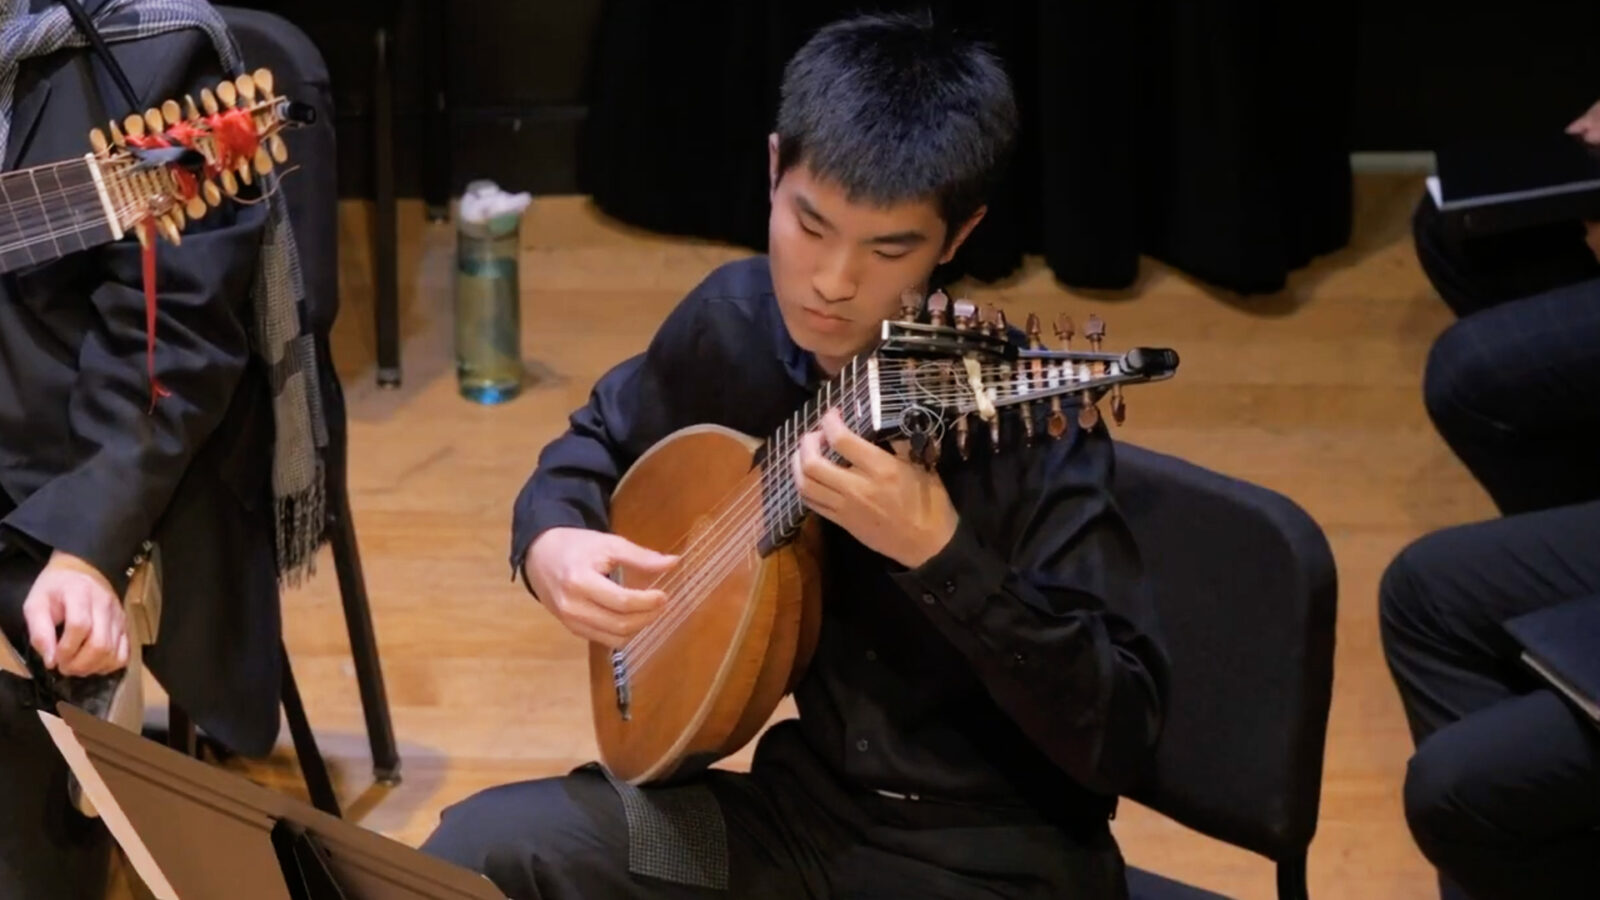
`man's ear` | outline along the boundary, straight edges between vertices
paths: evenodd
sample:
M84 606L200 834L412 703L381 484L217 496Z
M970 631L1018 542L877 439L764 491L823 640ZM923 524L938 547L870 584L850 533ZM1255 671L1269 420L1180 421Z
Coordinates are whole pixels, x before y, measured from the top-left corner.
M779 142L778 136L775 132L770 134L768 138L769 160L769 203L775 193L778 174Z
M969 219L964 222L949 241L939 261L940 265L949 263L957 251L985 215L987 210L986 206L980 206Z

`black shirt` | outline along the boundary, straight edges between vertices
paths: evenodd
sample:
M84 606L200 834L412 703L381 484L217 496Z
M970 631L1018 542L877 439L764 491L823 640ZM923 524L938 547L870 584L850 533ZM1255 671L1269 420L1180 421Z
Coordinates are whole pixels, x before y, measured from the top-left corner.
M842 781L854 787L1042 814L1057 821L1103 820L1150 759L1165 710L1167 666L1135 544L1110 495L1114 445L1103 424L1026 447L1019 442L989 453L986 426L971 428L971 459L961 460L950 428L938 467L961 521L951 542L925 565L911 571L869 550L841 529L824 521L824 618L816 655L795 696L800 722L781 731L785 738L797 733ZM823 379L812 358L791 340L779 314L764 256L722 265L673 310L647 349L603 375L563 436L546 446L514 509L512 572L520 572L527 549L540 532L555 526L607 527L607 497L629 465L658 440L690 424L714 423L765 439L810 398Z

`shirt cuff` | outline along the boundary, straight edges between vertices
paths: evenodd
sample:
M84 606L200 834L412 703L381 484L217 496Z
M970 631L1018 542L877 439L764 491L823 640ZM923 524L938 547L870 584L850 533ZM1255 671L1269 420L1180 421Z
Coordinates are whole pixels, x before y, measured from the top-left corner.
M594 528L593 524L578 510L565 503L546 503L533 508L525 517L519 515L513 529L512 580L520 580L530 595L539 600L527 576L525 562L532 543L545 532L557 527Z
M1009 567L985 547L963 518L958 523L950 541L935 555L918 567L891 572L891 577L908 595L918 598L925 606L941 608L961 622L971 623L982 614L991 597L999 593L1009 572Z

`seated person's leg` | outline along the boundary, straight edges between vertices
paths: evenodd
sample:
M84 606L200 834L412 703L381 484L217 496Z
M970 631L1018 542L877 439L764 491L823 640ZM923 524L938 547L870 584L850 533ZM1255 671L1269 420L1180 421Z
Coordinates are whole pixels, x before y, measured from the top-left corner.
M1462 239L1449 235L1430 196L1424 193L1413 216L1413 235L1420 264L1436 290L1456 314L1463 317L1495 305L1589 279L1600 278L1600 262L1587 245L1584 225L1574 222L1502 234Z
M1600 433L1600 278L1499 306L1455 323L1438 338L1430 353L1424 377L1424 400L1431 419L1446 442L1488 492L1503 513L1511 514L1600 498L1600 468L1595 462Z
M1552 690L1539 690L1497 704L1436 732L1420 746L1409 766L1404 790L1407 821L1422 852L1472 899L1594 896L1600 889L1600 744L1600 731Z
M1512 860L1537 857L1545 861L1541 876L1553 884L1573 873L1560 868L1582 833L1600 826L1600 806L1592 802L1600 748L1573 733L1579 723L1556 712L1555 696L1517 660L1521 650L1502 625L1519 614L1600 593L1600 554L1594 553L1594 535L1600 532L1600 501L1590 503L1448 529L1428 536L1407 547L1386 571L1381 585L1380 618L1384 650L1419 750L1409 770L1406 792L1409 819L1418 842L1446 877L1488 885L1523 869ZM1521 730L1506 736L1510 744L1482 741L1481 736L1514 721ZM1573 792L1588 783L1587 813L1573 806ZM1529 890L1526 896L1561 896Z
M550 899L608 897L688 898L739 897L781 898L820 895L822 888L816 854L800 849L801 816L788 804L780 811L769 793L744 774L713 772L707 781L710 796L702 798L720 807L726 836L728 891L723 891L630 872L630 837L628 817L620 795L603 773L589 767L567 775L488 788L444 810L438 829L422 845L421 850L487 876L509 897ZM674 831L663 837L680 846L685 836Z

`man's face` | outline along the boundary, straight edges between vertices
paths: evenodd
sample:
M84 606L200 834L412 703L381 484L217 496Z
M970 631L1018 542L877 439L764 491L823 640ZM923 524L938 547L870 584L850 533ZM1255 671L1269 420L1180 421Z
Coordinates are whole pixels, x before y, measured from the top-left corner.
M902 293L923 289L935 265L948 261L982 215L982 210L963 226L955 240L946 242L947 228L931 200L884 208L849 201L844 190L834 183L817 178L803 162L776 178L777 141L775 135L769 142L770 170L773 174L768 251L776 296L788 331L798 345L814 354L826 372L836 372L853 356L877 342L882 320L898 317Z

